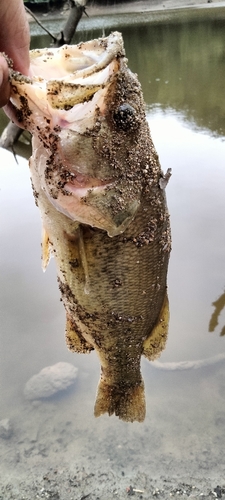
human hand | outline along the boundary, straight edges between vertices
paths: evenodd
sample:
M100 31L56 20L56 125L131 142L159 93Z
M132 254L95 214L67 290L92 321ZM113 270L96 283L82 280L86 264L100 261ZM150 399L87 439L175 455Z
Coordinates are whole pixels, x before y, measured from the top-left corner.
M18 71L26 75L29 73L29 46L30 42L29 25L24 7L23 0L0 0L0 52L4 52L13 62L13 68ZM10 85L8 79L8 66L4 57L0 53L0 107L4 106L8 102L10 94Z

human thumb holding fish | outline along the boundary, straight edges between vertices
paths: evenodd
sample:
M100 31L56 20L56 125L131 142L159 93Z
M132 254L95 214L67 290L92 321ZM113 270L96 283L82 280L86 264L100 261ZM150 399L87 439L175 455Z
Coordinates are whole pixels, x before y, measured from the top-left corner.
M5 53L8 57L12 59L14 69L26 75L29 73L29 52L30 38L29 25L24 7L23 0L0 0L0 52ZM10 94L10 90L8 66L4 56L0 53L0 107L5 106L9 100Z

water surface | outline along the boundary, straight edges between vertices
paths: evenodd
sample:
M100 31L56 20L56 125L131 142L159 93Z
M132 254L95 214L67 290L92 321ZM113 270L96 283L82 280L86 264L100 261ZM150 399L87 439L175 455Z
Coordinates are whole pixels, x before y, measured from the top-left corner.
M1 151L0 182L0 228L1 233L0 262L1 287L0 292L0 393L1 397L0 418L11 418L15 430L10 441L1 441L0 451L1 467L7 478L23 477L29 467L31 473L60 465L70 467L76 463L131 473L138 470L154 475L168 474L181 476L187 474L221 476L224 470L224 427L225 369L224 362L196 370L166 372L143 360L142 365L146 388L147 416L143 424L126 424L113 417L104 416L96 420L93 416L93 408L99 375L99 364L95 355L78 355L68 352L64 339L65 314L59 298L54 263L42 274L40 260L41 227L39 214L32 197L27 161L20 158L18 166L9 152ZM225 170L224 166L225 146L224 92L225 38L222 22L189 23L124 28L123 32L129 64L132 70L138 73L143 89L152 136L164 170L172 168L173 174L166 191L171 218L173 245L168 278L171 319L167 347L160 359L161 363L205 359L225 352L225 339L220 333L225 323L225 314L222 310L215 332L209 332L209 322L214 309L212 303L225 292L225 231L224 224L225 202ZM68 361L79 367L78 383L67 393L49 401L34 404L24 401L23 390L25 382L42 368L60 361Z

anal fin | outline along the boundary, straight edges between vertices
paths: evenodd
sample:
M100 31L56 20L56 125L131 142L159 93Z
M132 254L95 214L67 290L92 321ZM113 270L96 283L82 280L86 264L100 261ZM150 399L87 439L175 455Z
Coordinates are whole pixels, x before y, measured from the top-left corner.
M78 333L78 329L73 321L67 316L66 327L66 340L67 346L71 351L79 353L88 353L92 350L94 350L93 346L86 341L82 335Z
M159 317L157 322L155 326L151 332L149 336L143 343L143 350L142 354L148 359L152 361L153 360L160 356L161 352L165 348L166 344L168 331L169 321L169 303L167 293L166 293Z

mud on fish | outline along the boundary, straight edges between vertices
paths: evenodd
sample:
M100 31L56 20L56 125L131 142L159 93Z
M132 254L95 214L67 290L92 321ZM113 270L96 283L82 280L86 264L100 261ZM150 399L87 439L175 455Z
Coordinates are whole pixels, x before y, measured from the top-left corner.
M126 421L143 421L145 417L145 403L144 384L140 369L141 355L151 360L159 356L166 343L169 315L166 284L168 263L171 246L170 226L164 188L166 183L149 131L141 88L137 78L128 68L121 34L116 32L109 36L72 46L65 45L61 48L34 50L30 52L30 78L25 77L15 72L11 71L11 101L15 108L18 122L32 133L32 156L30 160L30 170L35 201L40 210L43 224L42 251L42 263L45 270L51 255L56 259L58 282L66 312L66 341L70 350L81 353L88 353L95 348L101 364L101 373L94 411L96 417L106 412Z

